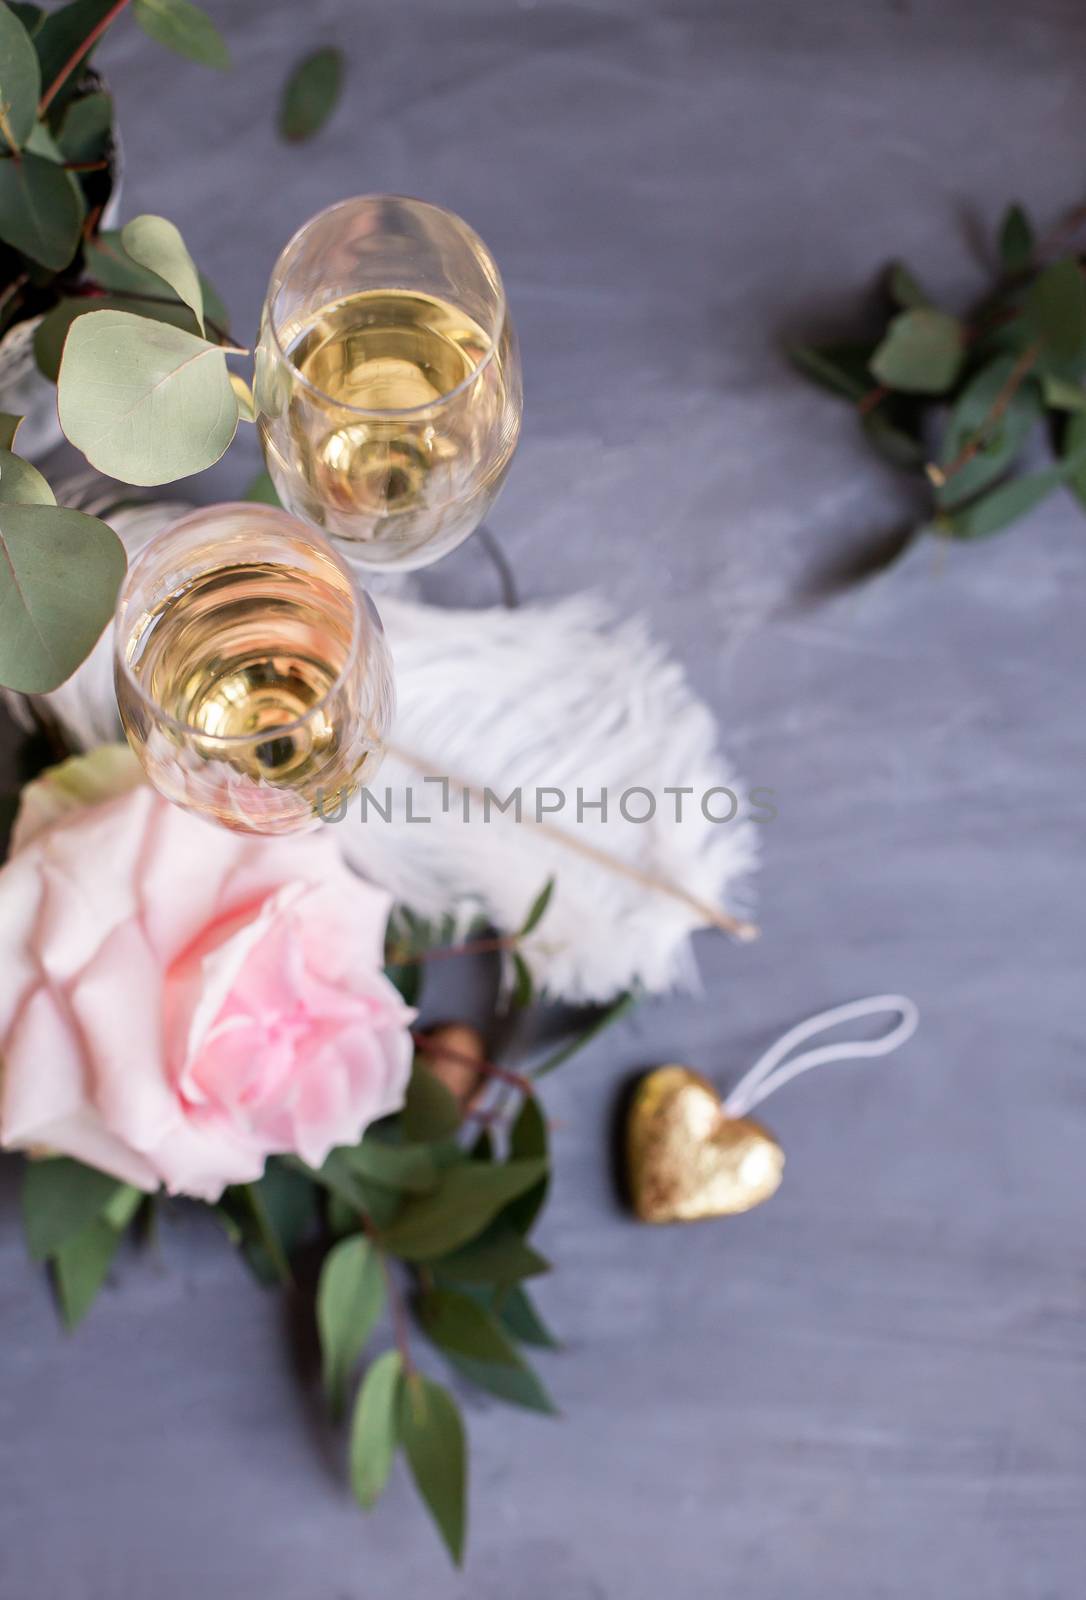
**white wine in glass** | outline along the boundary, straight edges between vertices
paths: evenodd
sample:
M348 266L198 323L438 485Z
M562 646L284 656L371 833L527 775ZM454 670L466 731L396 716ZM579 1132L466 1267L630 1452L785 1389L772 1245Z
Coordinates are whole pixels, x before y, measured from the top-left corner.
M255 505L229 505L195 513L154 540L131 567L119 601L116 631L116 683L124 728L151 781L169 800L232 829L260 833L295 832L338 812L343 800L376 772L393 706L391 665L377 615L331 547L284 513Z
M355 565L404 570L429 564L458 546L481 522L505 478L519 434L522 398L517 346L497 268L482 241L458 217L422 202L391 197L365 197L332 207L308 223L284 250L271 280L263 317L255 386L258 422L270 474L285 505L332 536Z

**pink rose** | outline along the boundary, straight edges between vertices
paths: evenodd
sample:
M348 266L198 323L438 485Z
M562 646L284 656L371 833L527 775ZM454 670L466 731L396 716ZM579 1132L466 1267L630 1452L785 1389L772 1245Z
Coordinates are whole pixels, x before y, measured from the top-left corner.
M9 1148L45 1147L74 1157L149 1191L159 1187L213 1201L228 1184L258 1179L270 1154L293 1152L317 1166L334 1146L354 1144L370 1122L401 1107L411 1062L410 1012L381 970L389 898L344 867L329 831L283 840L222 831L172 806L144 783L128 750L109 749L67 763L27 790L15 831L13 857L0 872L0 1143Z

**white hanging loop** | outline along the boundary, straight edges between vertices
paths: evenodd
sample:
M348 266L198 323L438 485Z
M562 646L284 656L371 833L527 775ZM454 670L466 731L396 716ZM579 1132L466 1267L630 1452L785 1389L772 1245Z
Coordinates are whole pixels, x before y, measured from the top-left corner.
M727 1096L723 1108L727 1116L742 1117L793 1078L819 1065L845 1061L878 1058L894 1052L914 1034L919 1020L918 1008L912 1000L902 995L887 994L852 1002L823 1012L795 1026L764 1053ZM897 1012L899 1020L891 1030L877 1039L825 1045L786 1060L793 1050L810 1038L832 1027L882 1012Z

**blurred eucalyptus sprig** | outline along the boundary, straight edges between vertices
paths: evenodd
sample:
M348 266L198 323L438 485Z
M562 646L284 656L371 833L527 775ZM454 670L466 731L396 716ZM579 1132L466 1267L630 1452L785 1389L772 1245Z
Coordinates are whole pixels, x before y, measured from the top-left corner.
M885 274L886 325L875 339L792 348L792 360L809 378L853 404L869 442L887 461L927 478L933 501L929 526L944 536L969 541L998 532L1026 514L1061 485L1067 485L1086 506L1086 282L1081 254L1067 246L1086 215L1077 213L1047 239L1040 239L1021 205L1009 207L998 234L998 281L970 315L962 318L937 305L905 263L893 262ZM1045 466L1033 466L1037 436L1046 433L1055 459Z
M42 373L55 382L68 333L79 326L76 350L104 351L103 365L130 362L142 372L167 365L182 339L186 357L227 343L225 311L210 285L197 274L175 228L162 218L139 218L120 234L99 230L114 183L117 147L111 97L89 63L98 41L130 4L136 21L153 39L202 64L225 69L230 56L212 21L189 0L73 0L56 8L0 3L0 336L19 322L37 319L33 354ZM13 451L20 418L4 414L0 426L0 685L28 692L47 692L62 683L86 657L109 619L125 565L122 547L108 526L94 518L59 506L43 475ZM202 408L219 407L208 435L225 448L236 426L239 402L219 354L180 384L186 404L196 394ZM170 395L155 415L171 439L161 439L163 458L181 474L194 468L170 425ZM69 403L77 435L96 434L76 359ZM134 447L148 418L137 406L121 426ZM165 481L138 477L138 466L127 482ZM95 323L94 333L83 334L84 318ZM136 453L130 449L122 463L136 465Z

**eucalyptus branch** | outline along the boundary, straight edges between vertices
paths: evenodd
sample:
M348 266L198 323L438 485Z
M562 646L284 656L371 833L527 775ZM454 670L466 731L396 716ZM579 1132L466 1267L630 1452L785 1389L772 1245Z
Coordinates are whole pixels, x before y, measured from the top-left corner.
M181 307L184 303L176 297L133 290L106 287L92 279L84 281L75 292L75 298L104 296L112 299L125 300L176 307ZM239 354L249 354L248 350L234 345L231 332L205 315L205 327L213 333L218 344L228 353Z
M70 75L129 3L129 0L115 0L115 3L93 28L60 69L56 77L42 96L38 107L39 117L43 116L54 98Z
M1034 367L1039 353L1039 347L1035 344L1026 348L1018 358L984 418L950 463L943 467L931 462L925 466L926 475L936 488L942 488L973 459L986 442L991 432L1004 417L1014 396Z
M11 128L7 113L8 107L5 102L0 101L0 131L10 148L9 152L10 158L18 164L21 160L21 155L17 141Z

